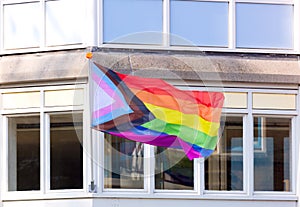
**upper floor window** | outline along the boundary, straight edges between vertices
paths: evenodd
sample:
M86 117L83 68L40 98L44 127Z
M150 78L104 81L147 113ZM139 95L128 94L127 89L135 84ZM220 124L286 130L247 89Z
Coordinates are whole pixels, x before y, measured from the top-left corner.
M300 11L295 10L294 4L291 0L276 2L267 0L261 1L254 0L247 2L241 1L223 0L219 1L213 0L206 1L198 0L127 0L123 1L117 0L103 0L103 40L100 40L100 44L106 44L113 43L130 45L131 47L135 44L141 44L150 46L157 45L163 48L190 49L194 46L201 50L216 50L221 49L225 51L239 50L256 51L263 49L268 50L275 50L292 51L298 47L295 44L299 38L296 34L298 27L294 28L294 19Z
M293 5L269 4L260 4L240 3L236 3L236 43L237 47L242 48L257 48L292 49L293 47Z
M38 0L36 1L12 2L8 1L2 2L0 15L3 20L3 44L0 48L4 50L27 49L33 48L40 49L44 49L55 46L78 45L83 44L83 38L82 31L83 33L84 8L81 0L70 1L68 0ZM64 12L68 11L67 14Z
M28 51L72 48L86 46L104 46L115 47L176 49L218 51L244 51L254 52L265 51L279 53L299 53L299 27L295 26L300 12L293 0L283 0L276 2L269 0L260 1L256 0L247 1L239 0L210 0L206 1L200 0L100 0L94 1L72 0L20 0L18 1L1 1L0 8L0 19L4 22L0 26L1 36L4 37L0 41L0 53L11 53L15 51Z
M171 0L170 5L170 37L171 45L177 45L204 46L209 46L228 47L228 3L226 2L183 1L181 0Z
M140 44L162 44L162 36L163 8L162 10L163 0L103 0L103 32L103 41L106 43L117 43Z

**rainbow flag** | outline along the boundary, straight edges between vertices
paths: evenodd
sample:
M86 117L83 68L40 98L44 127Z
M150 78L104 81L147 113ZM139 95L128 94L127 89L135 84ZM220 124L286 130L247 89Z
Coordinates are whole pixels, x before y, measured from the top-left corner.
M135 141L163 147L179 148L183 149L189 159L209 156L213 152L218 140L218 131L220 124L220 119L224 98L223 93L217 92L193 91L186 91L180 90L160 79L146 78L122 74L113 71L95 63L92 63L91 70L93 92L92 109L92 127L97 130L116 136Z

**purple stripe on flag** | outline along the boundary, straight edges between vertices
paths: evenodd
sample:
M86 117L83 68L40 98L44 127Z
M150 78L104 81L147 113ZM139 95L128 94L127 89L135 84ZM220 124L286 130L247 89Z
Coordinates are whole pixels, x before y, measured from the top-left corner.
M201 157L201 153L192 148L192 146L179 138L178 137L166 134L163 134L159 136L155 137L152 135L146 135L148 134L141 135L131 131L128 131L124 132L109 132L109 134L134 141L140 142L148 144L162 147L181 148L184 150L187 156L190 160Z
M178 148L182 148L185 152L187 156L191 160L195 158L202 157L201 153L194 149L191 144L188 143L184 141L176 136L170 135L163 133L158 132L142 127L135 127L137 128L133 128L129 131L117 132L108 132L112 135L128 139L134 141L140 142L157 146L166 147Z
M177 141L178 137L171 135L160 133L150 130L139 130L135 128L133 128L129 131L117 132L108 132L109 134L120 137L128 139L134 141L141 142L158 146L165 147L169 147L171 146L177 148L175 147L180 147L180 143Z
M180 143L180 144L184 151L187 157L191 160L195 158L197 158L202 157L200 152L199 152L194 149L193 148L189 143L187 143L181 139L178 139Z

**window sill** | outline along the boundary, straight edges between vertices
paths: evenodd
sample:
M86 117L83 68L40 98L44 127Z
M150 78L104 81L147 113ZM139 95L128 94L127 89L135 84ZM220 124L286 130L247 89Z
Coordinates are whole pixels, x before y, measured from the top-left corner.
M265 48L240 48L218 47L212 47L190 46L164 46L160 45L140 44L121 44L105 43L98 46L99 51L100 50L114 49L135 50L144 50L149 52L149 50L158 51L168 51L189 52L214 52L243 53L264 54L289 54L291 55L300 54L300 51L299 51L292 49L283 49L277 48L273 49Z
M266 195L252 195L252 196L241 193L240 194L227 192L225 193L214 193L201 195L197 192L184 193L178 192L172 192L155 193L151 194L146 192L110 192L92 193L88 193L84 191L80 191L72 190L73 191L56 192L54 191L44 194L40 192L12 192L3 194L2 201L17 201L40 200L50 200L71 199L102 198L107 198L130 199L171 199L182 200L180 199L189 200L208 200L206 201L215 200L222 200L227 201L231 200L238 201L297 201L299 197L294 194L287 194L279 193Z

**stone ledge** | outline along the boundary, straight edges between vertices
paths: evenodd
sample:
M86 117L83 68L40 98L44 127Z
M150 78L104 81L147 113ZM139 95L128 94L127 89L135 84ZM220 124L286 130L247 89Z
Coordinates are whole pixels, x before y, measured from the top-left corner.
M146 77L150 77L168 79L173 79L213 81L239 82L262 83L276 84L277 83L300 84L300 64L297 56L275 57L264 55L259 56L248 54L239 55L235 54L231 55L219 53L211 55L203 54L175 54L157 53L153 54L149 53L127 51L127 52L98 51L94 52L93 59L97 63L123 73L130 73ZM0 60L0 85L7 84L31 82L33 83L40 82L70 80L75 80L78 78L86 78L88 74L88 61L85 57L86 50L70 50L66 51L14 55L2 56Z

